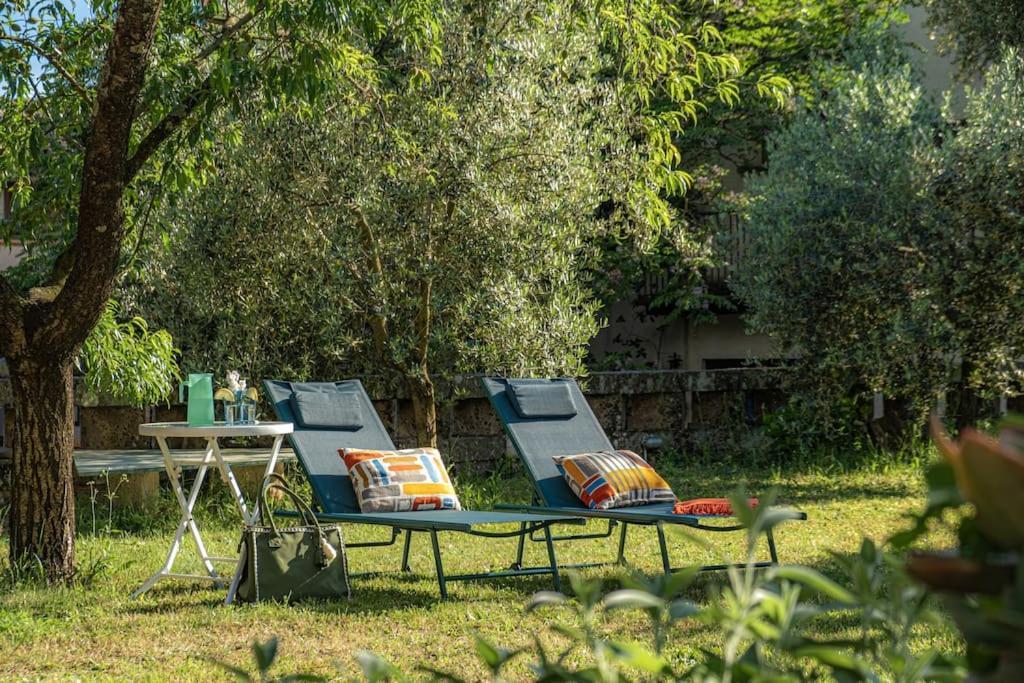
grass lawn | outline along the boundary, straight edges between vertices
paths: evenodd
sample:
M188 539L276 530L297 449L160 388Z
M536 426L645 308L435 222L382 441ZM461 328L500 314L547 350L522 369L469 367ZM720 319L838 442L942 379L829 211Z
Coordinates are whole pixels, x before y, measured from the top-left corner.
M223 592L204 585L172 581L160 583L142 599L132 600L128 594L162 563L178 514L168 494L148 513L115 513L112 532L94 532L88 498L80 503L79 563L84 573L79 585L61 590L25 582L12 584L3 539L0 548L0 679L205 680L227 677L208 662L212 659L251 669L250 646L253 640L279 636L281 651L275 673L303 671L349 680L359 675L353 655L359 649L371 649L408 671L421 664L452 671L472 680L486 678L473 650L474 631L508 648L528 644L535 634L555 643L547 628L555 612L524 613L523 606L533 592L551 587L546 577L449 584L453 600L439 602L428 538L416 535L411 559L414 575L388 575L354 581L353 601L292 606L276 605L222 607ZM683 498L725 494L743 481L753 493L776 485L782 498L809 513L810 522L787 524L776 534L782 561L813 566L839 578L829 551L855 552L863 535L880 541L902 525L901 515L921 507L924 491L921 470L914 465L864 466L845 471L814 468L751 471L732 466L662 467L675 489ZM515 542L442 534L446 570L455 573L505 568L514 558ZM209 492L198 520L210 550L219 556L234 553L239 527L222 492ZM528 486L519 475L458 483L466 507L526 499ZM680 664L693 660L701 648L720 649L720 635L693 621L680 623L671 637L670 656ZM351 570L398 569L402 545L350 551ZM614 538L559 545L560 561L572 563L614 558ZM632 529L629 559L640 568L654 573L660 567L656 537L652 529ZM951 625L921 627L919 643L951 652L962 647ZM669 540L674 564L714 562L719 558L679 537ZM645 616L622 612L609 627L619 635L645 641L648 635ZM831 618L820 623L820 636L842 637L855 634L855 625ZM741 534L711 536L722 551L736 558L741 551ZM349 542L387 536L382 529L346 527ZM723 578L707 574L692 591L694 600L707 600L708 585ZM544 544L528 544L528 561L545 562ZM187 544L180 569L199 571ZM509 673L526 679L525 662L517 662ZM587 572L611 577L616 570L612 567ZM104 509L95 521L101 529L108 522Z

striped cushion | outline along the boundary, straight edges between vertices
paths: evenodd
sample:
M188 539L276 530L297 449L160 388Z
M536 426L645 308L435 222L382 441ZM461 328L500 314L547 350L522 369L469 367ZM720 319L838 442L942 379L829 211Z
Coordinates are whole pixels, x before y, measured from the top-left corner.
M340 449L339 453L344 461L362 512L402 512L424 510L460 510L461 507L439 452L431 447L396 451L384 451L349 449Z
M651 503L675 502L676 498L668 483L647 463L634 452L626 450L615 450L554 457L556 465L570 487L589 509L608 509L643 505Z

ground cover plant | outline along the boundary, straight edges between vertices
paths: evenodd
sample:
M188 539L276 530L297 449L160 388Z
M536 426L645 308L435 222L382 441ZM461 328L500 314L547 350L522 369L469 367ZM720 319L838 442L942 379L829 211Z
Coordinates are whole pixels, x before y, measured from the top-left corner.
M278 656L272 674L301 672L349 680L362 676L356 651L370 650L408 673L421 665L458 674L469 681L490 677L477 652L476 635L506 648L530 647L534 633L553 651L566 645L568 640L550 630L551 623L572 620L549 610L523 611L532 594L551 587L545 578L458 584L450 602L439 603L426 541L413 544L413 575L385 575L357 580L352 602L221 607L222 593L200 586L167 582L135 602L128 595L162 559L178 512L166 495L150 511L115 512L107 534L105 509L98 505L95 534L88 504L79 507L82 567L74 586L54 589L32 581L33 567L24 567L15 586L10 565L3 565L0 595L0 677L54 678L207 680L231 675L210 660L255 672L251 652L252 642L279 638ZM774 486L782 499L808 512L810 522L780 527L777 537L783 561L805 564L838 581L844 576L841 562L829 552L858 553L863 535L881 541L907 524L902 515L921 509L924 490L922 464L888 457L828 468L802 462L781 469L741 467L733 461L695 466L675 455L661 467L678 493L685 496L725 494L744 480L751 491L761 493ZM664 654L675 669L684 671L703 658L702 650L721 652L725 644L720 630L684 618L669 629ZM443 551L453 570L499 568L514 557L514 542L474 543L442 535ZM510 469L488 478L459 481L465 504L474 507L528 498L527 482ZM238 540L238 525L226 495L204 495L199 516L213 551L232 552ZM951 625L941 622L916 625L910 643L912 651L959 652L960 642ZM649 644L650 622L645 613L626 609L598 627L603 636ZM736 558L744 556L743 537L738 534L711 550L674 537L670 542L673 555L696 563L714 561L717 548ZM849 616L825 615L812 622L808 633L815 638L856 638L862 626ZM654 531L635 531L629 557L638 569L655 574L659 565ZM401 546L351 552L352 570L399 565ZM614 557L614 543L589 541L560 547L563 562ZM703 575L682 596L700 606L710 605L715 587L724 584L721 575ZM502 671L508 681L528 678L527 659L515 658ZM365 540L380 532L351 526L346 532L350 541ZM931 546L949 545L952 540L939 529L926 539ZM574 649L566 660L572 666L588 662L586 650ZM616 570L589 570L584 578L610 578ZM542 547L528 549L539 559Z

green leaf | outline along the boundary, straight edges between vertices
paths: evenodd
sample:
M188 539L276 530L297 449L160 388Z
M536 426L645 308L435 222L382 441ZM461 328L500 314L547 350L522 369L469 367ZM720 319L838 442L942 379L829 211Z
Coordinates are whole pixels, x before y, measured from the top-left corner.
M393 681L403 683L408 680L404 673L388 661L373 653L365 650L356 651L355 657L368 683L383 683Z
M795 565L786 565L768 569L767 576L769 580L782 579L792 581L808 587L826 596L845 604L856 604L856 598L851 592L820 573L807 567Z
M638 643L613 641L608 643L618 658L628 665L658 676L670 676L672 671L668 661Z
M478 655L491 671L493 675L497 675L501 669L508 661L521 652L521 650L508 650L497 647L478 634L474 634L475 648Z
M533 611L543 606L556 605L561 605L567 603L567 597L561 593L553 591L540 591L533 594L530 599L525 608L528 612Z
M278 648L278 641L276 637L272 637L263 643L255 640L252 646L252 651L259 671L264 674L270 669L276 659Z
M836 647L825 644L817 644L813 645L803 645L791 650L792 654L798 657L809 657L836 669L841 669L856 674L858 679L866 678L870 670L866 663L852 654Z
M677 599L670 604L668 613L670 620L676 620L683 619L699 615L701 612L701 607L692 601L681 599Z
M664 609L665 601L649 592L633 589L623 589L612 592L605 596L602 602L605 608L609 610L616 609Z

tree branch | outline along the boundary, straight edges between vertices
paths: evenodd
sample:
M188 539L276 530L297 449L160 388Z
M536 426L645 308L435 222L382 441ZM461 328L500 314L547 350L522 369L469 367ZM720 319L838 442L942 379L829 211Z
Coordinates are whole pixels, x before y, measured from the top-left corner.
M162 119L158 122L139 144L127 164L126 182L130 182L162 143L175 133L197 108L211 91L211 80L208 75L201 84L187 95ZM198 66L217 51L224 43L254 21L265 10L266 4L262 2L252 10L236 18L228 19L219 34L204 47L191 61L193 66Z
M172 136L191 115L211 91L211 80L208 76L201 84L189 93L169 112L159 121L141 141L127 162L126 167L125 182L129 184L153 154L168 138Z
M261 2L257 7L243 15L233 19L229 19L225 22L221 31L209 44L200 51L192 61L192 65L198 65L214 53L228 39L240 31L253 21L265 9L266 4Z
M124 234L124 213L123 200L129 144L138 101L152 56L151 51L162 4L161 0L119 0L114 28L97 88L83 163L76 235L69 250L72 262L66 281L32 332L31 345L54 355L74 353L84 341L102 313L112 290Z
M370 269L378 283L383 283L384 279L383 265L374 231L361 209L352 202L347 205L354 216L360 228L364 245L369 257ZM376 354L382 360L388 336L387 323L383 315L371 312L369 316L369 320Z
M80 96L87 105L92 106L92 97L88 90L79 82L61 62L59 50L55 52L50 52L31 39L7 34L0 34L0 41L7 41L27 47L40 56L47 60L50 64L69 84Z

